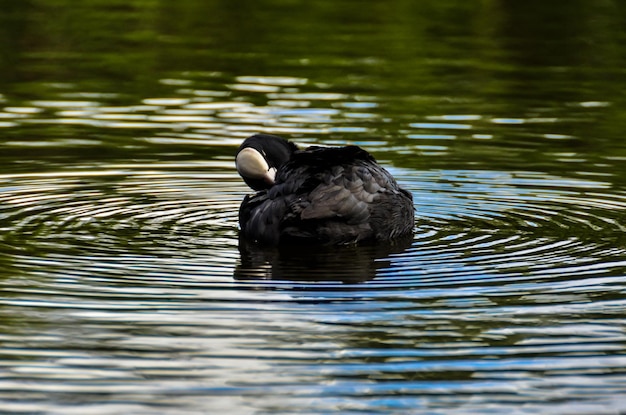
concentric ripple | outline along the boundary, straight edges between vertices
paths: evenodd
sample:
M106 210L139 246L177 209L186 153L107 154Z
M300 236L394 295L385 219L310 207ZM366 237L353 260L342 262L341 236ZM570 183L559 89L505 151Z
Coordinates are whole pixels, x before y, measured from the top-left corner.
M520 280L553 276L557 278L577 278L583 275L609 273L625 265L624 226L621 222L626 206L626 195L609 191L609 185L605 183L579 180L572 180L525 172L516 173L461 171L439 176L436 191L416 190L418 217L422 216L413 248L400 256L413 277L418 273L431 273L424 264L433 264L438 279L451 285L480 273L479 279L484 282L488 273L501 282L507 279ZM418 265L412 269L410 264Z
M619 222L626 208L626 195L607 191L610 185L600 182L566 179L529 172L438 171L418 172L395 170L396 174L414 194L417 224L414 240L398 242L387 247L321 251L315 256L308 250L307 268L313 280L342 281L341 272L348 272L352 281L369 281L380 275L373 283L399 287L427 284L434 272L436 279L454 285L473 277L485 282L487 278L521 280L550 275L566 278L572 275L601 274L624 265L624 226ZM245 191L230 165L205 165L203 172L170 170L114 169L86 172L13 175L1 176L0 211L2 222L2 242L8 247L14 246L51 256L94 255L111 258L121 253L159 255L175 258L189 258L209 250L214 259L228 257L228 262L217 262L225 275L232 275L233 260L237 257L237 209ZM243 263L239 262L238 270L252 277L256 274L271 280L306 280L307 272L289 270L300 260L298 249L282 253L240 246ZM356 258L365 259L362 265L381 272L355 271ZM342 255L354 260L331 262ZM394 263L383 268L381 260ZM268 273L267 263L275 270ZM372 261L381 263L370 267Z
M492 406L500 411L523 407L527 413L570 413L574 396L588 413L603 414L626 406L619 394L626 389L623 321L626 257L621 218L626 207L626 196L602 182L566 179L532 172L420 171L393 169L393 173L415 195L416 229L414 238L385 246L320 249L261 249L237 241L237 208L246 191L230 164L214 162L187 168L179 165L121 166L94 171L7 175L0 177L1 260L7 276L2 283L1 315L6 326L0 335L0 396L13 413L86 413L85 404L99 409L93 413L202 412L209 408L234 413L293 413L295 407L307 413L355 410L406 413L422 407L433 413L470 414Z

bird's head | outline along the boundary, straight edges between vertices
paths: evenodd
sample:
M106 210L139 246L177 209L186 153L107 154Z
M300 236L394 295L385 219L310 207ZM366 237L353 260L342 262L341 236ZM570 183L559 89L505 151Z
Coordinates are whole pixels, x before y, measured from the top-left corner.
M244 141L236 152L236 167L238 172L248 186L257 191L269 188L274 184L277 171L282 165L288 161L293 153L297 148L294 144L280 137L266 134L255 134Z

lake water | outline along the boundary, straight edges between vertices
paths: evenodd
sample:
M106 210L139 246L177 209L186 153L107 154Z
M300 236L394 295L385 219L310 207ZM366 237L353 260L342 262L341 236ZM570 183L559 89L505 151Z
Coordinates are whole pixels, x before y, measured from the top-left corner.
M626 6L611 1L352 1L124 1L0 0L0 333L0 412L14 414L389 414L620 414L626 410ZM255 132L277 133L305 146L357 144L367 149L415 196L415 237L389 246L275 251L238 243L237 209L248 189L234 170L233 154L242 140Z

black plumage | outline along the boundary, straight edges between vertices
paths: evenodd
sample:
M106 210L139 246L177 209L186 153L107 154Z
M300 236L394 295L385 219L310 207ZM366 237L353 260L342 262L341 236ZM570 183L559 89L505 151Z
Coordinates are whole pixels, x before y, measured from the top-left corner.
M239 213L241 236L247 240L266 245L303 244L317 244L330 245L389 241L413 232L414 221L412 195L400 187L390 173L379 165L369 153L357 146L335 147L311 147L299 151L294 145L279 137L267 135L255 135L246 140L238 150L238 154L247 147L253 147L266 162L263 166L269 170L276 168L274 180L254 181L255 189L263 189L253 195L246 196L241 205ZM290 157L285 159L284 148L290 148ZM247 170L242 167L238 156L238 168L240 172Z

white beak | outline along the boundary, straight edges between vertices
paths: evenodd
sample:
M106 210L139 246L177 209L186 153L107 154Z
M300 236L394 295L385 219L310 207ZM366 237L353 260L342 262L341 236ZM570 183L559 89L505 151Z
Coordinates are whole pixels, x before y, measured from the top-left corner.
M260 152L252 148L248 147L240 151L236 158L236 168L241 176L253 179L261 179L270 184L275 184L276 168L270 168L267 162Z

